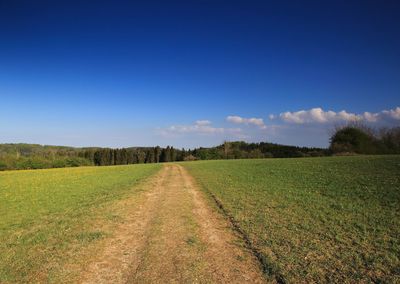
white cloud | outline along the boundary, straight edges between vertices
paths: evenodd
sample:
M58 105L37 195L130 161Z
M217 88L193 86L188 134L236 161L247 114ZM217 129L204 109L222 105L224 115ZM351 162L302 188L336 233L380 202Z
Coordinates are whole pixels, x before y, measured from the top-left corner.
M211 135L234 135L240 137L242 136L242 129L238 128L229 128L215 127L211 125L211 121L207 120L197 120L194 124L186 125L173 125L166 128L159 129L161 134L165 136L183 134L190 134Z
M297 124L316 123L350 122L359 121L372 122L376 122L384 120L400 120L400 106L392 110L384 110L380 112L376 113L365 112L361 114L350 113L344 110L338 112L330 111L325 111L321 108L313 108L309 110L302 110L294 112L285 112L278 115L280 116L272 115L269 116L271 120L278 118L285 122Z
M364 112L363 116L366 121L369 122L377 122L379 119L379 113L376 113Z
M229 116L225 119L229 122L237 124L244 124L249 125L249 124L257 126L261 128L262 129L266 129L266 126L262 118L243 118L239 116Z
M195 123L195 125L206 126L206 125L210 125L211 123L211 121L207 120L197 120Z
M321 146L327 146L329 140L330 130L336 123L359 121L378 126L392 126L399 125L400 121L400 106L393 109L376 112L372 112L354 113L343 110L338 112L330 110L325 111L321 108L314 108L307 110L302 110L268 115L269 119L267 125L262 118L245 118L238 116L226 116L225 121L238 125L238 128L224 127L215 126L211 121L203 119L195 121L190 124L177 124L162 128L156 128L156 134L161 141L164 141L165 145L169 144L186 146L191 145L199 146L204 145L217 145L221 143L225 140L243 140L249 142L270 141L276 143L280 143L292 145Z
M391 110L386 110L382 111L382 114L387 116L391 118L396 120L400 120L400 107L396 107L395 109Z
M356 121L361 118L355 114L346 112L347 111L342 111L337 113L333 111L325 111L320 108L314 108L309 110L303 110L295 112L285 112L280 114L279 116L282 120L286 122L300 124L316 122L317 123L324 123L334 121Z

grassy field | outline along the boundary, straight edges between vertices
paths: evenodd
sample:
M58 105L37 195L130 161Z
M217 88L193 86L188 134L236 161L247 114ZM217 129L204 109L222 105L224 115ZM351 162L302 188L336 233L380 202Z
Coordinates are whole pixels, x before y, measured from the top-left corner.
M107 210L112 202L140 191L136 186L141 180L154 174L162 166L153 164L151 165L137 165L105 167L93 167L0 172L0 283L14 282L49 282L56 281L58 273L64 269L63 264L75 254L94 241L103 238L105 233L93 226L94 222L100 218L113 218Z
M367 282L400 283L400 156L359 156L357 157L343 157L294 159L207 161L191 163L182 163L206 191L215 195L249 237L253 244L265 257L272 275L279 275L286 281L291 283L306 282Z

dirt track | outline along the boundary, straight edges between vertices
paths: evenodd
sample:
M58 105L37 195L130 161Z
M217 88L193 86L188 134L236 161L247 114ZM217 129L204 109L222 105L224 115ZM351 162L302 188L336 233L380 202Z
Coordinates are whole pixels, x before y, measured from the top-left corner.
M119 204L124 210L124 222L119 225L102 250L88 267L81 281L85 283L245 283L261 283L265 282L256 259L241 246L241 242L229 227L228 223L212 208L206 202L203 193L198 190L194 182L185 169L178 165L171 164L166 166L145 185L146 189L139 203L126 200Z

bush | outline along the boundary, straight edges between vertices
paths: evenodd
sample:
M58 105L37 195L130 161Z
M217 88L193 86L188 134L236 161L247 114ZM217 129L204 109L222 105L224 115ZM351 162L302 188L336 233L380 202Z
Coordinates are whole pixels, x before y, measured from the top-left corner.
M264 153L264 158L274 158L274 156L271 152L268 152Z
M320 151L312 151L308 153L307 152L307 156L312 157L322 157L326 154L324 152Z
M1 162L0 160L0 171L2 171L8 169L8 165L4 162Z
M194 161L198 159L196 157L192 155L189 155L185 157L184 160L185 161Z
M380 130L381 134L379 137L367 128L360 126L347 126L337 130L331 138L330 150L335 154L341 154L345 153L349 154L353 153L360 154L392 154L400 152L400 132L399 128L395 128L387 130Z
M332 136L331 141L331 148L332 152L337 153L352 153L352 152L360 154L371 154L376 152L374 146L374 138L361 129L356 127L350 126L349 127L345 127L339 130Z
M260 149L253 149L255 150L251 150L248 154L248 158L263 158L264 156Z
M53 161L52 162L52 167L55 168L60 168L67 167L67 163L66 163L65 159L57 159Z
M66 165L67 167L71 167L88 166L92 164L87 159L76 157L72 157L74 158L70 158L66 159Z
M16 168L19 169L41 169L48 168L50 167L50 163L47 161L43 159L39 158L23 158L19 160L18 160L16 164Z
M388 129L381 129L380 133L380 137L384 146L386 151L389 153L400 153L400 127L394 127L396 128Z
M31 158L23 157L15 158L17 157L6 156L8 157L2 157L0 163L0 170L14 170L35 169L54 168L73 167L84 166L88 166L92 165L88 159L77 157L60 157L56 159L52 159L41 157L29 157Z

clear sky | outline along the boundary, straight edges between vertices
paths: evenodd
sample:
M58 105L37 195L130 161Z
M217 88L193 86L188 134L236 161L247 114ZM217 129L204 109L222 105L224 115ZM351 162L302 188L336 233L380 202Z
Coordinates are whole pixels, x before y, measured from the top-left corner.
M332 126L352 120L360 120L373 126L399 125L400 119L400 1L319 1L204 1L40 1L0 0L0 143L18 142L80 146L106 146L110 147L164 145L170 144L176 147L214 146L225 140L268 141L295 145L326 146Z

